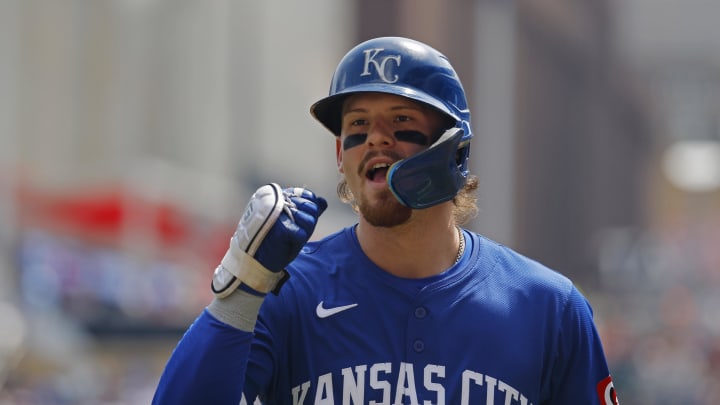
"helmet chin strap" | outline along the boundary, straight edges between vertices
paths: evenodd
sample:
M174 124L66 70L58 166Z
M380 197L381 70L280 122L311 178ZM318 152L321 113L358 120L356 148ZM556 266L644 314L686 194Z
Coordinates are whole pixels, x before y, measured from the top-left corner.
M387 172L387 181L390 189L397 199L404 205L414 209L421 209L430 207L452 199L464 185L467 177L467 172L462 170L456 159L458 150L463 147L461 143L464 132L462 128L454 127L446 131L427 149L409 158L394 163Z

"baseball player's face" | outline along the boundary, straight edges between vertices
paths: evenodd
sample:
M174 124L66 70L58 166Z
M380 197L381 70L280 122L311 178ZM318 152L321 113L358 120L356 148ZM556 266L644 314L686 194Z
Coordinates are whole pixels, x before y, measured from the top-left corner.
M339 171L344 174L351 192L355 196L360 212L367 221L376 226L394 226L405 222L410 217L412 210L400 204L388 188L386 177L388 169L394 162L411 156L428 148L432 142L431 134L436 134L443 124L443 119L440 113L424 105L403 97L381 93L358 93L348 98L344 103L341 134L337 141L336 152Z

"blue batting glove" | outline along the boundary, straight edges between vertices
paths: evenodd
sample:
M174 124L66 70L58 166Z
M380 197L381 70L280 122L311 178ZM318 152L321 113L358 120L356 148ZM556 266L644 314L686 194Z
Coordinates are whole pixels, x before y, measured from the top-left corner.
M319 217L327 207L327 203L324 198L316 196L312 191L302 188L287 188L282 191L284 199L284 207L277 220L265 237L254 256L264 267L273 272L282 271L298 254L313 233Z
M261 187L253 194L230 242L230 246L220 265L216 268L211 287L218 299L226 297L242 284L261 294L277 290L287 276L284 269L298 254L313 233L319 217L327 207L326 200L303 188L291 188L281 189L279 185L272 183Z

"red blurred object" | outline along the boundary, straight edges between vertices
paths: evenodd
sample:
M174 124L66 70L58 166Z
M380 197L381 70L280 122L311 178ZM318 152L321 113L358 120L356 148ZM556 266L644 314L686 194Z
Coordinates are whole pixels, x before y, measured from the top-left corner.
M44 229L56 234L70 236L90 245L99 245L122 249L127 247L129 241L136 246L146 246L155 250L156 255L185 257L189 255L212 264L221 258L227 248L227 244L235 224L219 223L185 209L172 200L153 199L143 196L123 185L106 185L101 187L93 187L60 191L25 187L16 190L18 226Z
M87 195L76 195L57 198L48 208L48 212L55 220L62 221L93 232L106 232L110 234L120 234L127 221L139 222L138 225L144 228L149 232L154 232L163 243L172 245L183 241L188 236L188 226L189 218L178 208L167 202L153 202L133 196L121 190L112 190L104 192L98 192Z
M193 219L191 215L168 201L154 201L138 196L121 186L109 187L59 193L50 191L24 188L18 192L18 203L19 218L22 224L55 229L78 236L84 239L94 239L99 238L107 242L118 241L129 226L135 233L155 236L160 243L171 246L183 243L190 235Z

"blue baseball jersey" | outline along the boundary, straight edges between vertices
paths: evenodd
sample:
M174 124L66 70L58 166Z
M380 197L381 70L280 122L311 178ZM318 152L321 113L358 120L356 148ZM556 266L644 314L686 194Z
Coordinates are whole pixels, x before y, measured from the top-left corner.
M239 403L291 404L408 404L565 405L617 403L609 372L588 302L566 277L480 235L464 230L467 248L461 260L442 274L422 279L406 279L393 276L372 263L363 253L351 226L321 240L308 243L287 269L291 275L277 296L269 295L262 304L254 334L242 332L220 322L205 310L176 347L158 386L155 402L160 403Z

